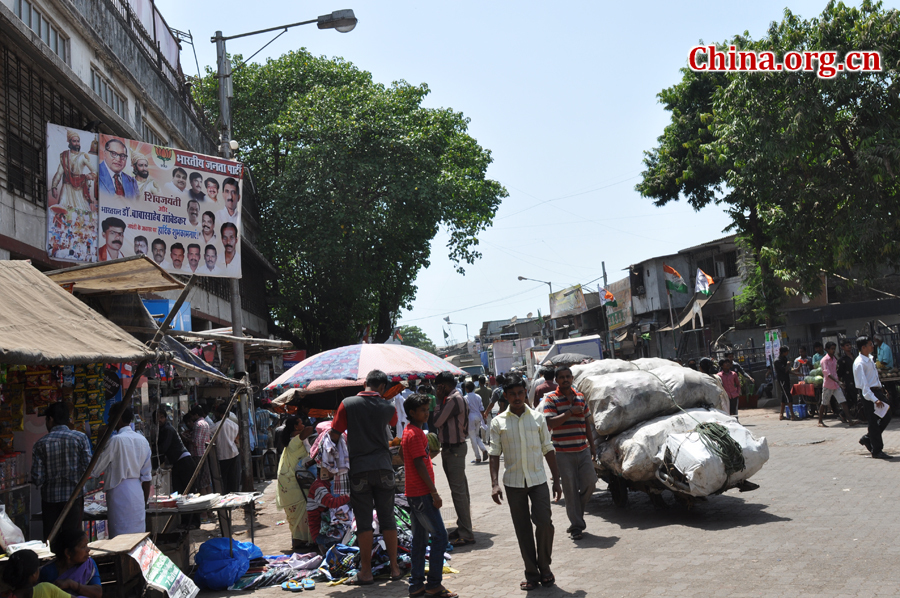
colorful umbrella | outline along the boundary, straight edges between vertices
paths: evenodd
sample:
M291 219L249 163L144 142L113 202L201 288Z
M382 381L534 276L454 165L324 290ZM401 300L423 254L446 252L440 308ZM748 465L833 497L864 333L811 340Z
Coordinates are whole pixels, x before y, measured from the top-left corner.
M342 347L314 355L299 363L283 374L265 388L279 393L292 389L310 392L363 384L367 373L376 369L384 371L392 381L432 377L441 372L448 371L455 375L465 375L464 371L445 360L425 351L410 346L390 344L361 344Z

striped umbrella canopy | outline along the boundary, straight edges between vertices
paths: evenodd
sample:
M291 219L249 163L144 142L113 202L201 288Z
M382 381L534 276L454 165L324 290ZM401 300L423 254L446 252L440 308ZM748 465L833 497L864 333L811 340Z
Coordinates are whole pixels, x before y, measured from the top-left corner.
M391 344L359 344L337 348L314 355L299 363L273 381L266 389L281 393L291 389L297 389L310 393L342 387L363 384L367 373L376 369L384 371L393 382L410 379L433 378L436 374L446 371L456 375L465 375L464 371L447 361L430 353L410 346Z

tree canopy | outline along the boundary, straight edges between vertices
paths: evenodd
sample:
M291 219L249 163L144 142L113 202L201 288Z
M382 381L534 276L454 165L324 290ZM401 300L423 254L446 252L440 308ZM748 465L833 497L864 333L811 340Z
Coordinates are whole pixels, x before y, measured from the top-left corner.
M660 206L683 197L696 210L713 203L725 205L734 230L755 259L741 302L752 322L772 321L785 294L785 281L800 292L812 295L820 293L821 273L855 270L871 276L880 266L900 264L900 249L895 232L900 224L900 81L900 12L866 0L858 9L831 1L817 18L803 20L786 9L783 20L772 23L765 37L753 41L746 32L721 45L724 52L732 44L737 50L772 51L781 59L788 51L836 51L839 62L852 50L880 51L881 72L840 72L833 78L821 78L814 72L777 72L757 73L694 71L684 67L682 81L657 96L672 116L656 148L646 153L644 178L635 188Z
M398 332L402 338L401 343L410 346L415 347L437 355L437 350L435 345L423 330L417 326L405 325L399 328Z
M409 309L416 293L415 279L420 269L429 266L431 241L441 226L450 234L447 250L459 273L478 258L478 234L489 226L506 191L499 183L485 177L492 155L467 134L468 119L459 111L422 107L428 86L396 82L389 86L374 83L370 74L339 58L316 57L302 49L261 64L249 63L234 69L233 136L240 144L235 157L249 166L258 192L260 224L259 249L280 273L269 290L272 327L300 346L316 351L357 342L361 330L371 325L375 342L384 342L392 333L398 309ZM217 79L209 70L202 85L194 88L198 99L214 120L217 116Z

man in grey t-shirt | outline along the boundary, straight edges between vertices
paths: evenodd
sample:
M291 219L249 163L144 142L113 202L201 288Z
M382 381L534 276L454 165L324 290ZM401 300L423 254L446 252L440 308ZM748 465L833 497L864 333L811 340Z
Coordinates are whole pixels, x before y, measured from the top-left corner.
M392 401L385 400L382 395L388 387L388 376L380 370L372 370L367 376L365 390L358 395L343 400L336 413L330 434L335 444L346 430L350 467L349 471L351 504L357 523L358 544L360 549L360 569L353 584L368 585L373 583L371 560L373 537L373 507L378 514L379 524L390 560L391 579L401 579L401 574L397 562L397 538L396 523L393 512L394 498L394 476L389 447L388 426L395 426L397 422L396 410Z

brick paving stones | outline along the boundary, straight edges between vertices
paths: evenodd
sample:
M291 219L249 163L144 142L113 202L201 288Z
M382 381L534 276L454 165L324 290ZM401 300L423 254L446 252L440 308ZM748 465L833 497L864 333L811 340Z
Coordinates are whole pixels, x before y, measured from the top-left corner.
M670 508L657 510L643 493L631 493L627 508L615 507L602 481L588 506L586 536L578 544L567 537L564 506L553 504L553 516L557 531L554 546L554 570L558 585L530 592L531 598L672 596L841 597L897 595L900 572L892 566L900 551L900 523L895 515L900 495L900 457L892 461L872 460L857 442L865 427L850 428L831 419L828 428L818 428L814 420L779 422L777 409L761 409L744 411L740 419L754 434L768 437L770 460L752 480L762 487L745 494L733 490L686 509L665 495ZM462 596L521 597L527 594L519 589L523 569L507 507L491 502L488 465L467 466L477 544L454 552L452 566L461 573L445 577L445 585ZM274 524L285 517L274 510L274 488L268 483L256 541L266 553L280 552L290 546L288 527ZM315 594L371 597L404 596L408 590L406 582L383 582L367 587L317 586ZM885 434L886 452L900 456L900 424L892 424ZM437 485L445 499L445 515L452 516L449 492L441 468L436 464ZM268 595L281 592L280 587L256 591ZM195 531L195 541L201 541L209 534ZM233 594L204 592L203 597Z

